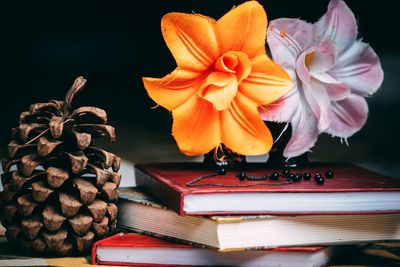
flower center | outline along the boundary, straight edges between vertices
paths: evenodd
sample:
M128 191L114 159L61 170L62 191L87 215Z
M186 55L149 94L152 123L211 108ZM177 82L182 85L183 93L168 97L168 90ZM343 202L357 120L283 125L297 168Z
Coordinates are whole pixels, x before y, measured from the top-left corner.
M310 70L310 67L313 61L315 56L314 53L315 52L310 52L312 53L308 53L305 57L305 64L308 70L309 68Z
M238 91L238 87L243 79L247 78L251 71L251 62L247 55L241 52L231 51L225 53L216 60L214 67L205 79L205 81L199 91L199 96L213 104L214 108L219 111L225 110L229 108Z
M236 68L239 62L239 61L236 55L232 53L229 52L224 54L215 62L215 69L217 70L226 72L230 73L234 73L236 72L235 68Z
M239 83L249 75L251 71L251 63L246 53L234 51L230 51L225 53L220 57L216 61L214 65L215 70L223 72L232 74L236 74L237 79Z

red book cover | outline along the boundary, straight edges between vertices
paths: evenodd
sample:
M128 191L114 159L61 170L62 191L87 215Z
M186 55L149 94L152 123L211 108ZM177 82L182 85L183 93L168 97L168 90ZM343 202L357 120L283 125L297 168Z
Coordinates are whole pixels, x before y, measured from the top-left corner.
M127 234L121 233L114 235L96 242L95 243L92 248L92 264L117 265L121 265L121 262L104 262L98 261L97 252L97 247L111 247L115 248L130 247L156 247L160 248L164 247L177 248L192 248L188 245L171 242L161 239L156 238L141 234L129 233ZM125 265L134 265L133 263L131 264L122 264Z
M126 262L119 261L117 256L114 261L103 261L101 256L98 255L98 250L100 247L105 248L115 248L116 250L124 248L133 249L137 248L139 250L132 250L133 255L143 253L143 248L155 249L160 248L174 248L188 251L189 250L205 251L207 253L215 253L223 258L225 254L228 258L229 253L224 253L213 251L203 248L195 248L189 245L181 244L153 237L141 234L131 233L126 234L120 233L96 242L92 248L92 264L113 265L136 265L140 264L140 266L159 266L170 265L161 263L164 259L160 258L160 263L149 262L152 260L150 257L146 263L144 258L139 256L142 261L140 262L136 262L128 256L125 257L127 260ZM312 247L295 247L283 248L263 249L258 251L282 253L286 253L285 255L290 256L285 252L292 252L301 253L305 255L309 255L328 248L323 246L314 246ZM242 251L238 252L230 252L231 254L240 253L246 253L246 251ZM107 255L113 254L112 252L108 252ZM132 262L128 262L128 259L133 260ZM187 254L189 258L192 254ZM156 249L153 253L157 253ZM210 259L210 264L212 263ZM184 265L178 264L182 266Z
M267 185L262 181L240 181L235 175L240 171L229 171L224 175L210 177L191 184L195 187L188 186L187 182L193 182L196 178L213 173L213 170L207 169L200 163L158 163L156 164L137 164L136 169L136 177L137 183L140 188L154 197L169 208L181 215L203 215L236 214L314 214L326 213L331 214L356 213L396 213L400 211L400 179L391 178L350 164L328 163L314 163L302 168L297 168L292 172L301 173L307 172L312 175L319 173L324 175L327 170L331 170L335 173L332 179L325 178L324 185L318 185L313 179L279 185ZM239 196L255 196L253 203L248 203L249 206L254 205L254 201L259 201L261 196L274 196L273 202L266 206L266 210L248 210L244 209L237 211L221 208L217 210L200 210L193 211L187 210L188 203L187 199L209 196L216 197L214 205L224 201L221 197L225 194ZM246 174L256 176L270 175L274 172L282 173L282 169L267 169L265 164L257 163L248 163L245 170ZM328 195L332 198L326 207L313 211L303 210L299 207L306 196L315 201L310 206L315 206L320 201L324 201ZM286 197L293 197L293 206L299 205L297 210L268 210L268 206L275 207L277 199L281 196L284 202ZM373 205L367 205L369 200L373 203L374 199L382 205L374 210ZM341 204L336 211L333 207L330 211L328 205L336 205L336 203ZM281 176L278 181L284 182L286 178ZM387 197L387 203L382 201L382 197ZM346 201L355 206L351 208ZM238 205L242 203L237 201ZM360 208L356 207L360 204Z

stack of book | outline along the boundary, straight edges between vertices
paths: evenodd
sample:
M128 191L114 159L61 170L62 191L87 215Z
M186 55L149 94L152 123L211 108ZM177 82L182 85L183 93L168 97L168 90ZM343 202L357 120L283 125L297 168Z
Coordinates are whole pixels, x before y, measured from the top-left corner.
M276 182L272 185L270 181L240 181L235 170L219 176L207 175L213 172L206 169L199 163L171 164L146 164L136 166L136 181L138 188L121 190L120 194L118 223L120 228L137 234L121 234L98 242L93 248L93 263L108 264L112 263L144 265L148 266L173 265L210 266L214 265L233 266L323 266L335 256L372 242L400 239L400 180L384 176L352 165L342 164L313 164L295 172L323 173L327 170L334 170L334 178L326 179L323 185L315 183L312 179L289 183L285 183L286 179L280 176L282 183ZM246 174L257 177L280 170L266 170L264 165L253 163L246 167Z

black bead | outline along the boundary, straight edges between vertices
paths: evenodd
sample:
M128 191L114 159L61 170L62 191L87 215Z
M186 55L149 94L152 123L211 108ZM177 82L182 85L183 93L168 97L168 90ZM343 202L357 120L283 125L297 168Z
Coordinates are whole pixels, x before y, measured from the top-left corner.
M275 172L271 174L270 179L273 180L278 180L280 175L278 174L280 173Z
M320 177L316 179L315 178L315 182L319 185L320 185L324 184L324 180L325 181L323 177Z
M284 174L282 175L286 177L290 175L290 171L286 169L284 170L283 170L282 174Z
M240 181L244 181L246 179L247 175L243 172L242 171L237 174L236 175Z
M303 176L304 180L310 180L311 178L311 174L307 172L306 173L305 172Z
M325 177L328 178L333 178L334 174L333 171L328 170L325 174Z
M301 180L302 178L302 174L300 173L296 173L294 176L293 182L294 181L296 181L297 182Z
M317 179L324 178L320 175L316 175L315 174L314 179Z
M322 185L324 182L325 181L323 177L318 173L316 173L314 177L315 182L319 185Z
M294 181L295 177L295 175L291 173L285 177L288 178L290 180Z
M227 173L227 169L225 168L220 168L217 170L217 174L220 175L225 175Z

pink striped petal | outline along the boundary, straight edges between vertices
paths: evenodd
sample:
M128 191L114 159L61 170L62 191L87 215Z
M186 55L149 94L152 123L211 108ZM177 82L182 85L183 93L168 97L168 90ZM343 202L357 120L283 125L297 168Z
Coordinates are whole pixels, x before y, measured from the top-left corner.
M342 84L326 84L324 85L326 89L328 94L331 101L337 101L342 100L349 96L351 92L347 85Z
M298 105L300 104L300 95L297 86L294 86L291 91L281 98L267 105L259 107L259 112L263 120L268 121L286 122L290 122L293 116L294 112L298 109Z
M328 73L324 73L312 72L309 74L314 78L318 80L323 83L328 84L339 84L342 83L335 78L329 74Z
M331 122L331 102L328 94L325 87L322 83L312 80L309 85L303 84L303 90L306 100L318 121L318 128L319 132L325 131L329 126Z
M313 113L308 106L304 99L298 103L299 104L291 120L292 134L290 139L286 147L285 147L283 155L287 158L295 157L309 151L314 145L317 140L318 136L317 124L318 124L317 120Z
M315 24L315 28L317 35L321 41L328 40L333 40L337 46L339 54L343 50L352 45L356 40L358 32L356 20L353 13L345 3L344 1L340 0L331 0L328 7L327 13Z
M336 102L332 103L332 122L330 127L325 131L333 136L337 136L343 138L347 138L351 136L358 131L363 127L367 119L368 113L368 106L366 100L362 96L351 94L346 99Z
M312 24L306 22L298 19L293 19L284 18L271 21L268 30L267 37L267 41L271 51L274 61L283 67L287 70L290 68L294 69L296 60L300 53L309 47L314 41Z
M378 56L368 44L358 41L353 44L350 48L340 55L337 59L337 64L329 73L338 80L347 85L352 91L354 93L365 96L374 94L379 88L383 82L384 74Z

